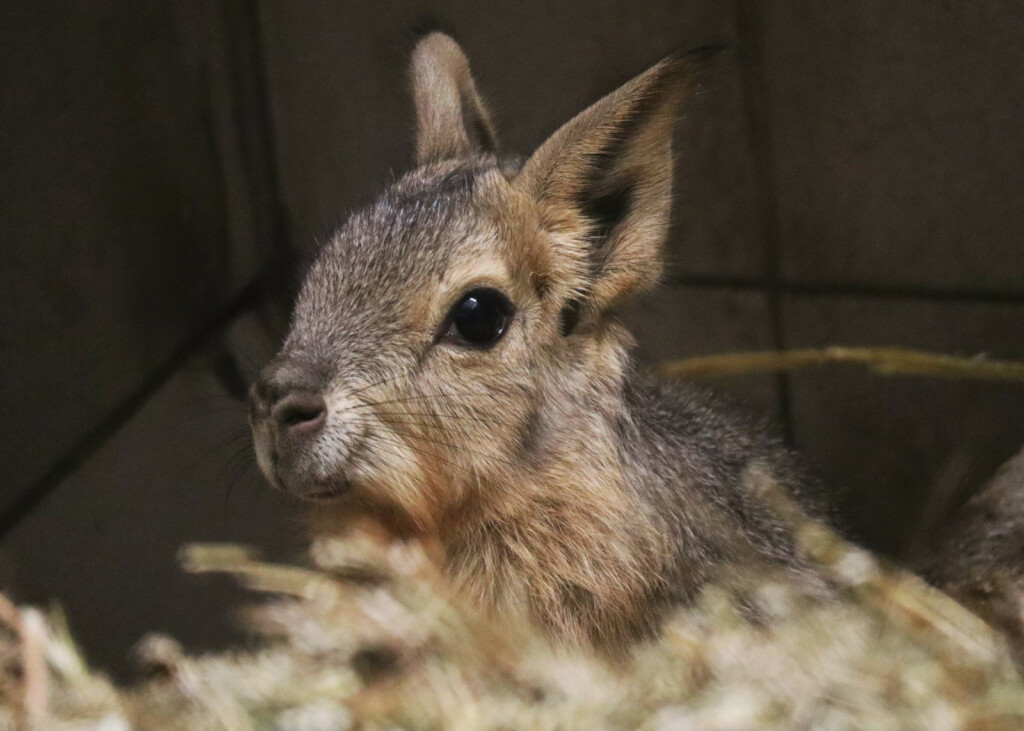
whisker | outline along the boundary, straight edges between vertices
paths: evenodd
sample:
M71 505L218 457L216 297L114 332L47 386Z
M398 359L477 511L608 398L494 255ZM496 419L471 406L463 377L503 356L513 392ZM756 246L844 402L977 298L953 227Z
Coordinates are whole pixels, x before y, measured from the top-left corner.
M222 468L220 472L219 478L223 478L224 473L228 473L229 491L236 483L241 471L249 467L254 465L253 453L250 445L241 445L231 456Z
M440 461L442 464L457 469L466 469L461 465L431 452L414 447L401 440L391 436L377 433L367 435L367 443L372 445L376 442L379 445L392 445L407 448L416 453ZM390 458L385 454L376 453L372 456L374 460L382 463L386 466L400 472L404 469L401 464Z
M222 480L240 460L245 461L251 454L251 444L238 444L227 457L221 466L217 473L217 479Z
M508 459L471 449L463 445L453 443L448 441L435 439L401 430L397 429L395 431L400 435L411 439L415 439L445 447L450 449L457 450L507 464L513 467L519 467L518 463ZM371 425L375 425L390 426L385 422L357 422L364 426Z
M464 392L456 394L431 394L412 396L373 402L364 402L347 407L344 411L355 411L374 408L396 404L420 401L428 401L434 399L451 402L467 396L494 396L495 394L491 392L482 391L480 392Z
M408 427L426 430L437 429L438 422L419 421L410 419L404 420L397 420L393 419L383 420L370 417L365 417L358 419L353 419L350 423L360 426L401 427ZM469 444L478 439L476 435L464 429L459 429L457 424L449 424L450 430L455 432L457 436L465 438ZM453 449L463 449L464 447L458 443L443 443ZM414 436L425 439L427 437L419 437L418 432Z
M433 423L428 424L418 423L414 421L404 421L405 426L419 426L427 428L440 424L442 419L447 418L451 422L466 421L471 420L486 423L494 423L473 415L459 414L452 414L450 410L446 410L446 414L440 414L435 407L444 407L443 403L427 401L426 406L429 413L423 415L431 418ZM503 461L510 465L515 465L512 461L495 456L473 451L464 446L426 437L421 435L412 435L406 434L406 436L414 436L423 441L432 442L450 449L460 449L494 460ZM397 426L398 422L394 419L386 420L381 418L382 413L378 411L374 413L369 417L383 423L391 423ZM409 397L407 401L416 400L420 397ZM460 430L463 435L470 436L464 430ZM455 423L456 428L462 425ZM396 428L397 432L402 432ZM385 415L389 412L383 412Z
M475 471L468 467L436 453L431 451L414 446L399 438L394 437L390 435L377 433L368 435L368 441L376 440L381 443L406 448L413 452L438 461L443 464L454 469L471 475L479 482L479 477ZM400 466L383 458L378 455L380 459L390 466L396 469L401 469Z
M203 409L202 416L212 416L221 415L227 413L244 415L248 415L249 410L248 407L238 402L234 402L234 405L223 405L208 409Z
M492 396L496 394L523 393L528 387L524 385L519 388L515 388L496 386L483 390L462 391L419 394L411 396L380 401L367 401L349 408L363 408L401 402L434 398L454 399L465 396Z
M236 345L227 348L228 352L238 361L240 361L241 370L243 371L242 375L247 377L249 381L260 370L260 364L253 355L246 348Z
M244 449L235 453L228 464L228 467L230 471L226 483L222 508L226 519L231 516L229 511L231 499L237 486L242 482L242 478L255 466L251 449Z
M238 431L216 441L213 445L208 447L192 458L182 469L183 474L194 473L226 450L239 447L247 448L250 444L250 435L248 429Z
M432 423L437 423L442 420L449 419L459 421L472 421L492 425L497 423L504 424L508 422L500 422L490 418L465 414L446 414L415 412L389 411L380 411L375 414L380 417L390 417L394 416L403 417L432 417L435 421Z
M380 386L390 381L394 380L397 376L395 375L390 375L378 381L365 385L354 391L349 393L348 396L353 397L362 393L372 388Z

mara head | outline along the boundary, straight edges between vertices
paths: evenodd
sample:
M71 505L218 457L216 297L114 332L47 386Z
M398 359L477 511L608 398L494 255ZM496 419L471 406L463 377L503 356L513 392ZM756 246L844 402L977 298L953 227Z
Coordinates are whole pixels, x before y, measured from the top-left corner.
M564 423L584 432L588 413L617 403L628 337L615 323L613 312L624 299L657 283L671 204L672 134L680 103L705 52L667 58L582 112L556 132L523 162L501 157L490 118L459 45L438 32L423 38L412 53L411 76L417 123L416 166L365 209L355 213L325 245L303 283L285 344L251 390L251 417L259 466L273 484L311 502L331 504L357 499L401 514L417 529L435 528L470 502L481 500L554 454L555 442L565 443Z

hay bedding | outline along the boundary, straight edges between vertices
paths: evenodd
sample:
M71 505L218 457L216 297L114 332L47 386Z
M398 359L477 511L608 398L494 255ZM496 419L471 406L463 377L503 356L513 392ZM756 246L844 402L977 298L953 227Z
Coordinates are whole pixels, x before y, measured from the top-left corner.
M780 580L735 574L709 586L694 606L679 611L667 621L663 639L637 648L627 657L609 661L579 652L552 651L526 627L488 625L452 601L422 546L412 543L381 544L369 539L315 544L311 568L265 564L239 546L190 546L181 555L188 571L226 573L269 599L242 612L256 639L251 649L189 658L170 637L145 637L136 649L144 677L134 688L118 688L90 670L78 654L61 616L4 605L4 666L0 728L117 731L129 729L276 729L300 731L347 729L619 729L907 728L940 729L1024 728L1024 686L1002 638L964 608L909 574L886 566L817 523L806 523L798 530L802 547L820 563L838 592L835 602L812 598Z
M693 606L681 609L666 621L663 637L614 660L549 647L526 626L499 626L475 616L448 594L424 545L383 542L368 535L314 544L308 567L266 564L241 546L186 546L181 555L187 571L227 573L262 597L262 601L240 612L254 639L250 648L191 658L170 637L150 636L139 642L140 682L120 688L90 670L78 652L62 616L0 602L0 729L127 731L131 729L279 729L283 731L333 731L343 729L850 729L1024 729L1024 684L1004 639L952 599L845 541L823 525L802 520L775 485L763 485L764 492L794 523L800 544L835 589L834 600L809 596L779 577L738 568L708 586Z

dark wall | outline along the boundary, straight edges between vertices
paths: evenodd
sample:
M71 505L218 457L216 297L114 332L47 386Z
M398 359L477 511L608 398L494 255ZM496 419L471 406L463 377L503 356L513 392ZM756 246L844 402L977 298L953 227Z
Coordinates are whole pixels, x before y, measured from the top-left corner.
M258 154L245 149L251 132L238 123L238 113L258 100L240 96L237 50L226 22L237 22L220 3L178 0L171 3L5 3L0 10L0 68L4 91L0 99L0 235L4 242L0 272L2 334L0 442L5 448L0 485L0 514L33 488L116 407L154 377L183 344L255 276L271 250L268 235L256 230L260 193L250 169L258 166Z
M176 0L170 3L7 3L0 7L0 227L1 407L0 526L15 585L25 599L64 597L76 631L96 658L116 666L127 644L146 629L168 629L199 646L227 638L225 624L204 623L223 597L175 569L173 551L186 539L242 539L287 552L302 534L290 503L274 499L245 462L244 379L273 348L288 299L282 250L309 250L317 237L408 164L413 146L404 68L413 27L426 15L439 15L463 42L508 149L527 153L563 121L670 50L721 40L731 44L688 107L678 138L677 197L666 286L627 313L648 361L735 350L828 345L898 345L1024 359L1024 73L1024 8L1018 3L672 1L451 3L252 0ZM923 525L1024 442L1024 389L1004 385L879 378L851 367L783 376L757 376L718 384L770 413L838 488L851 530L875 547L903 555L920 543Z
M266 121L255 9L229 0L175 0L171 2L0 2L0 323L0 530L8 557L5 584L20 598L46 602L57 596L67 603L74 627L92 655L109 664L122 659L127 645L148 629L169 629L199 643L223 634L227 618L216 606L216 594L183 576L175 564L175 551L184 540L243 538L274 546L297 534L263 490L228 494L244 433L244 417L229 393L240 390L227 354L225 328L259 288L280 244L271 163L272 141L254 120Z

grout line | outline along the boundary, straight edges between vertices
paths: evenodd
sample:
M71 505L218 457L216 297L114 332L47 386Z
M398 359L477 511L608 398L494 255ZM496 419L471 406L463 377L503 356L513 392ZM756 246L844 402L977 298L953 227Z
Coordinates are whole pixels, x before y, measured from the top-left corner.
M194 355L236 317L260 305L274 290L277 279L274 267L267 267L239 292L225 308L202 324L185 343L176 349L163 364L132 393L116 405L76 444L54 463L47 472L19 495L0 515L0 540L4 539L13 528L33 511L53 492L55 488L99 451L101 447L135 416L153 395L160 390L187 360Z
M914 286L858 284L854 283L790 281L780 278L774 283L781 294L810 297L846 297L870 299L911 299L930 302L948 302L994 304L1024 305L1024 292L989 290L955 290ZM771 283L767 277L749 277L725 275L692 275L683 274L666 277L665 284L672 286L760 291L771 289Z
M834 295L869 298L914 299L937 302L967 302L997 304L1024 304L1024 292L989 290L952 290L936 288L909 286L865 285L822 282L818 283L806 282L793 282L782 285L787 293L805 296L827 296Z
M781 275L781 260L782 252L779 219L779 206L775 177L775 163L771 141L770 115L766 107L768 87L764 64L764 26L757 8L757 0L736 0L735 17L742 102L747 124L753 165L760 197L761 240L765 259L764 291L766 295L772 344L779 351L787 348L783 318L783 293ZM789 373L780 372L775 377L777 389L777 406L784 437L791 445L794 441L794 426Z

